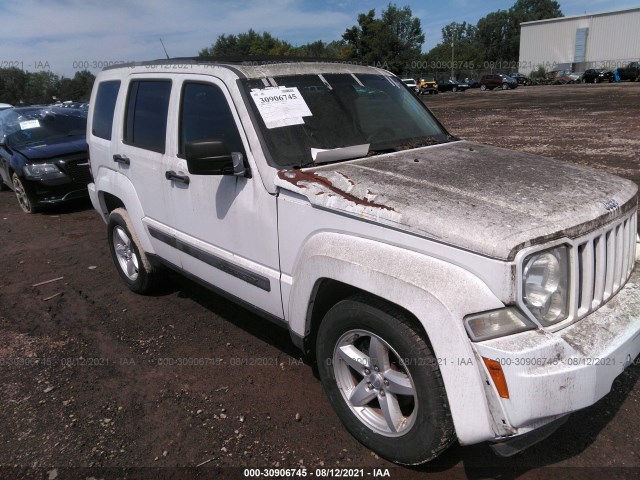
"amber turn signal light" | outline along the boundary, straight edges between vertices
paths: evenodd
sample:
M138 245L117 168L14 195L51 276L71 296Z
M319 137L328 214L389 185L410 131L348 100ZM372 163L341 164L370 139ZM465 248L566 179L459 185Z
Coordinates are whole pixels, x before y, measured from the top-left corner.
M482 357L483 362L487 368L495 386L501 398L509 398L509 393L507 384L505 376L500 364L498 361Z

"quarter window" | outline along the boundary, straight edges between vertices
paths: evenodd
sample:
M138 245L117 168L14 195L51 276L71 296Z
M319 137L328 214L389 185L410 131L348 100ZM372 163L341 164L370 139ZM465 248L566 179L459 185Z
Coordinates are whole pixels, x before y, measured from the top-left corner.
M120 86L120 81L115 80L113 81L106 81L101 83L98 88L92 122L92 135L111 141L113 120L115 107L116 102Z
M124 136L125 143L141 148L161 153L165 153L165 146L168 108L171 89L171 81L166 80L142 80L131 82L127 102L127 109Z

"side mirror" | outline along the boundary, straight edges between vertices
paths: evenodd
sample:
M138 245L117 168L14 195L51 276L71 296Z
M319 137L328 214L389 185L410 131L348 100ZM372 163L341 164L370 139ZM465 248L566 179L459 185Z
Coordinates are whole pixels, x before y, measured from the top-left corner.
M200 141L190 142L185 145L185 150L187 165L189 173L199 175L229 175L246 177L250 177L250 170L245 167L242 153L238 152L230 152L223 140L202 140Z

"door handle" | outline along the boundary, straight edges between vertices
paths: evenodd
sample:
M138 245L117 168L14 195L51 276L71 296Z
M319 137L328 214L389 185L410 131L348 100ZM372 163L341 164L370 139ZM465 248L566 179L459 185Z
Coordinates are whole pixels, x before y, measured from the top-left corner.
M165 177L166 179L187 185L191 182L188 176L184 175L180 175L178 174L174 171L166 171L165 173Z
M114 154L113 157L113 161L120 164L125 165L130 165L130 159L127 157L123 155L118 154Z

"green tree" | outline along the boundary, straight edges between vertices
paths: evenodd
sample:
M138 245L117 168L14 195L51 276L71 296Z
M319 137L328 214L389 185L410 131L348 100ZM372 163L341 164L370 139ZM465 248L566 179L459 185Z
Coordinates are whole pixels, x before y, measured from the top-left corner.
M62 101L73 100L87 100L90 98L91 92L95 77L90 71L84 70L75 73L73 79L65 78L61 78L57 98Z
M292 45L287 42L274 37L269 32L258 33L251 28L249 31L235 35L220 35L212 46L201 50L198 55L202 57L213 56L245 56L290 55L293 48Z
M477 22L477 42L483 52L484 59L489 62L496 61L517 60L517 52L514 60L511 46L514 42L514 36L513 25L508 11L503 10L499 10L488 14ZM519 43L519 32L518 35L517 33Z
M319 40L292 48L291 54L299 57L322 58L348 58L350 50L347 44L344 40L339 40L328 43Z
M13 67L0 69L0 102L16 105L26 101L24 93L27 77L26 72L17 68Z
M453 22L442 28L442 42L428 52L425 57L427 64L440 66L435 69L441 72L433 72L439 76L449 77L453 71L453 77L458 77L458 72L472 70L479 67L482 63L484 59L484 54L477 42L477 29L474 25L463 22L461 23Z
M374 8L365 14L361 13L358 17L358 24L344 31L343 38L351 48L351 56L368 64L381 65L395 73L402 73L411 61L418 59L425 39L419 19L412 16L412 12L409 6L400 8L390 3L382 13L381 18L376 18Z
M26 84L24 90L25 102L35 104L46 104L54 102L52 97L57 96L60 82L60 78L56 75L49 71L41 71L39 72L28 72L26 80Z

